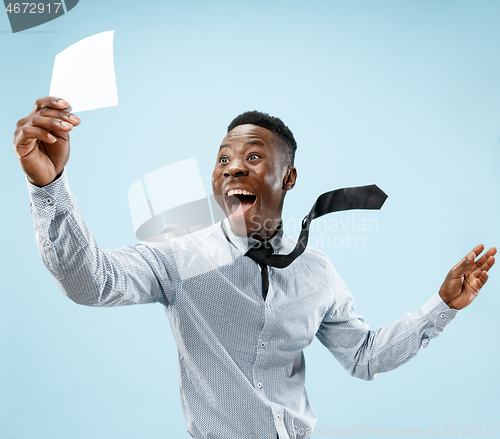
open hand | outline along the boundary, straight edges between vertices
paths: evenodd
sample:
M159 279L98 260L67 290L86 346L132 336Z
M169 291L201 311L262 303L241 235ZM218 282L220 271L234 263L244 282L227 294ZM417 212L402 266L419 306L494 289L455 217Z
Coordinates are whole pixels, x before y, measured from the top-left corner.
M488 279L488 272L495 262L495 255L498 250L494 247L490 248L484 255L474 262L475 258L485 249L483 244L477 246L463 259L451 269L440 289L439 293L444 302L451 308L460 310L469 305L477 296Z

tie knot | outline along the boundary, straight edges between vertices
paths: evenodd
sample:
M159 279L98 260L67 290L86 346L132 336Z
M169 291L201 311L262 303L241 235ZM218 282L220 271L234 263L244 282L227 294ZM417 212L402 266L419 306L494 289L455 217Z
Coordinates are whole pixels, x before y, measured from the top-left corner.
M249 257L253 260L258 263L262 263L265 258L273 254L273 248L271 244L267 241L263 241L257 243L247 251L245 255Z
M274 249L273 248L272 243L271 245L270 241L260 241L254 245L253 248L258 248L256 249L263 248L267 252L270 254L272 254Z

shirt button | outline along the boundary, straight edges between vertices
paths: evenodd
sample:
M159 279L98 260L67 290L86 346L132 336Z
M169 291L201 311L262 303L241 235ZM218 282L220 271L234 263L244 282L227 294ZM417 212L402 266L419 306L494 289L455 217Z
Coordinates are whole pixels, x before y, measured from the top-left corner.
M54 200L53 199L48 197L48 198L45 199L45 201L48 205L52 205L54 202Z
M441 313L440 316L441 318L445 318L446 317L445 313Z
M422 342L422 346L425 347L428 345L429 341L426 339L425 338Z
M263 342L261 344L262 349L263 348L267 345Z
M278 421L279 419L280 421L281 417L278 413L277 418Z
M262 388L262 384L260 383L258 383L257 386L258 388Z
M272 307L271 306L268 302L266 305L266 309L267 307L268 309Z

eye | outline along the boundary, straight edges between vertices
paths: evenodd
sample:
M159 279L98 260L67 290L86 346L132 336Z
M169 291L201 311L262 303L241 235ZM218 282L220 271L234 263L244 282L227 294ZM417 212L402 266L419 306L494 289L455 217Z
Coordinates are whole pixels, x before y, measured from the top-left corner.
M229 160L226 156L223 156L219 158L219 163L226 164L230 161Z
M254 153L252 153L248 158L249 160L253 160L259 158L260 158L260 156Z

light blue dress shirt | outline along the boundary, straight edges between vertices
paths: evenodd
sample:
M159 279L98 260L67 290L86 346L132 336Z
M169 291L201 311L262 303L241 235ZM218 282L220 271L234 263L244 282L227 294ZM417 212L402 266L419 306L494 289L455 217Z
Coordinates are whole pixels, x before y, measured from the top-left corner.
M384 326L371 331L363 318L354 312L352 296L327 257L319 251L309 248L288 267L281 269L269 267L269 292L264 301L259 265L243 254L257 241L233 234L227 220L175 238L180 229L172 228L152 242L143 242L109 251L100 249L83 219L64 172L60 178L41 189L28 183L37 244L44 263L63 292L76 303L91 306L115 306L158 302L165 308L177 345L180 395L188 432L197 439L276 439L301 439L309 437L317 419L305 391L305 368L303 350L317 337L352 376L372 381L379 373L394 369L412 358L440 333L459 311L448 308L437 292L420 309ZM281 231L270 240L276 253L290 253L296 242Z

